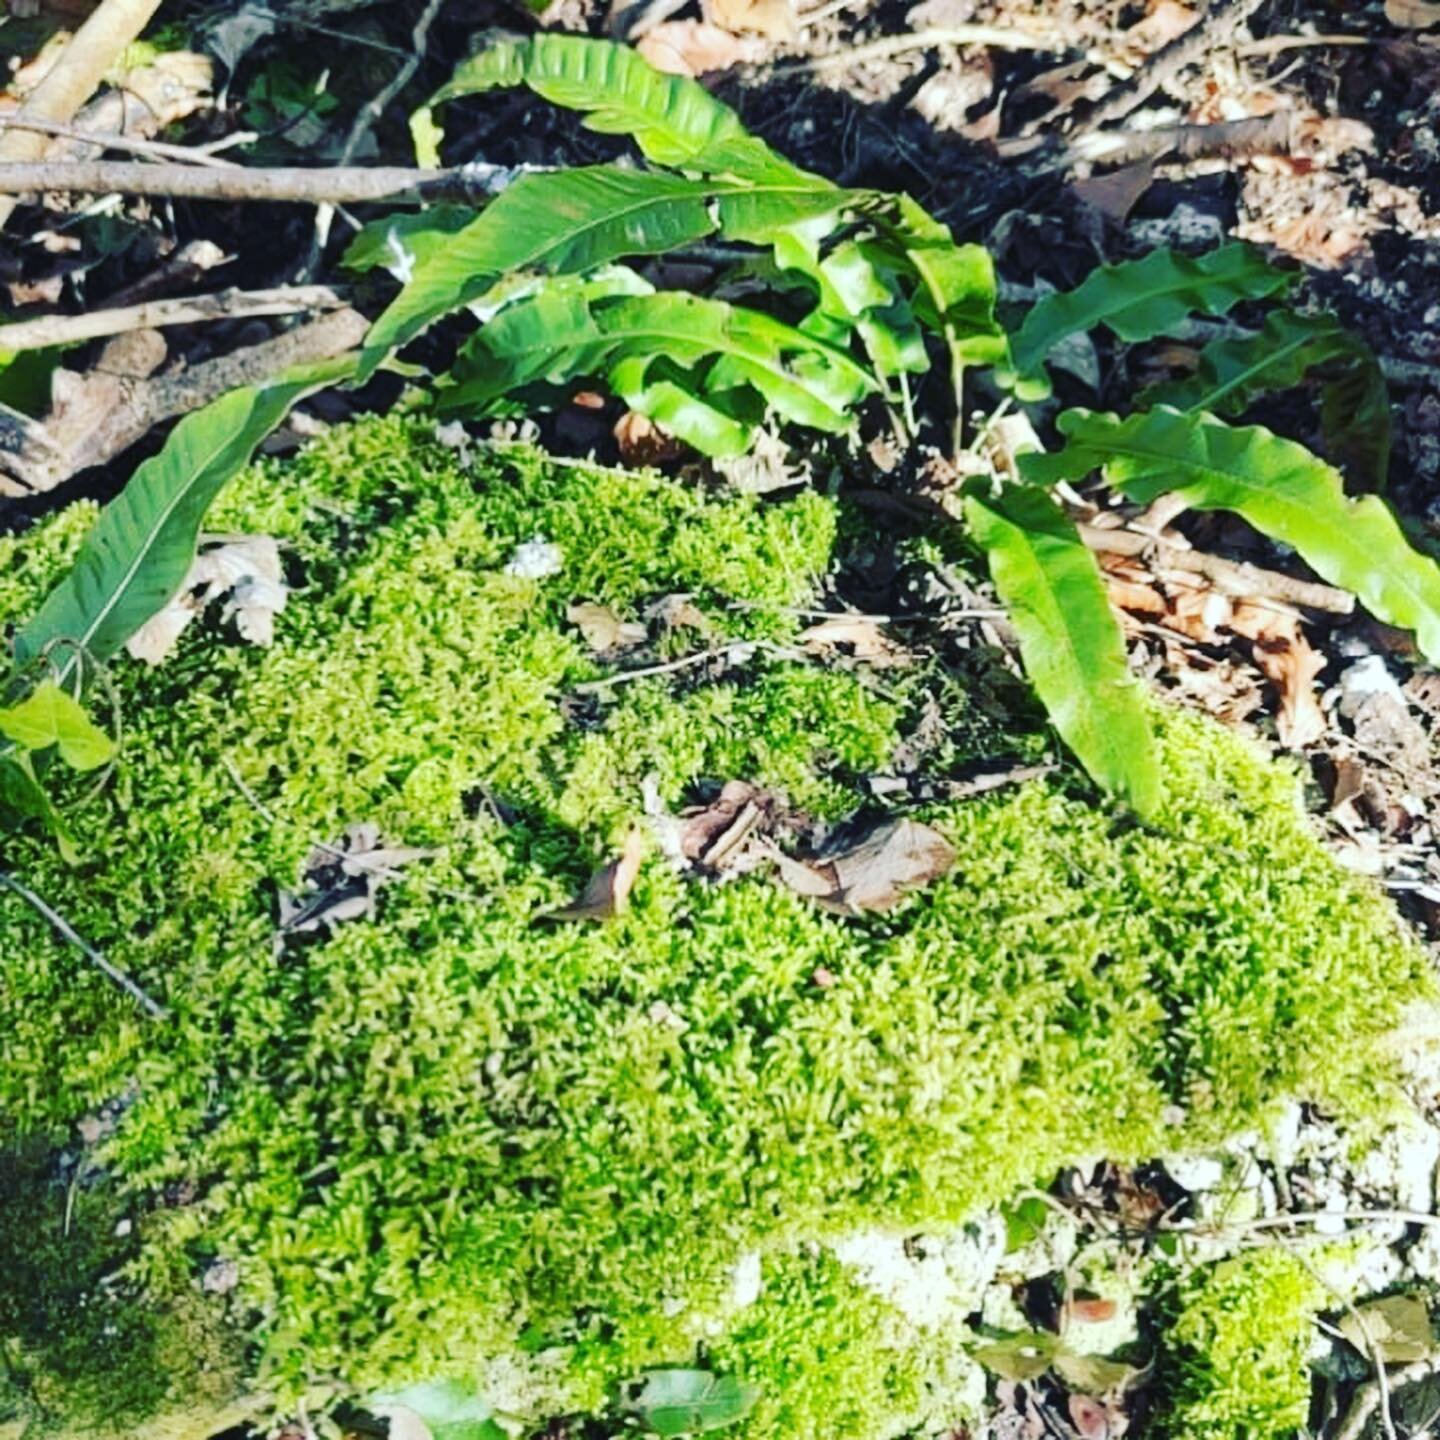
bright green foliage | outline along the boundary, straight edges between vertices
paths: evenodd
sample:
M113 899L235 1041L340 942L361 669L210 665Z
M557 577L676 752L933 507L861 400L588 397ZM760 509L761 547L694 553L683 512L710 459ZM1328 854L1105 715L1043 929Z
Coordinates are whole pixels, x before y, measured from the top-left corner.
M649 1371L635 1384L633 1396L626 1405L649 1431L662 1436L677 1436L725 1428L744 1418L754 1407L759 1391L742 1384L732 1376L719 1376L710 1371L685 1368Z
M1294 276L1269 266L1259 252L1243 244L1232 244L1193 259L1166 249L1155 250L1139 260L1099 267L1073 290L1046 296L1031 306L1012 342L1010 383L1022 382L1026 398L1039 398L1050 391L1043 367L1045 356L1065 337L1103 325L1123 341L1136 342L1158 337L1193 313L1220 315L1242 300L1272 297L1292 284Z
M1155 1424L1157 1432L1181 1440L1278 1440L1305 1431L1312 1394L1308 1360L1317 1312L1334 1302L1302 1255L1268 1246L1219 1263L1184 1286L1181 1311L1167 1334L1167 1367L1174 1375L1173 1409Z
M79 671L86 661L102 664L119 651L129 637L176 594L191 566L203 517L222 487L248 462L258 444L305 394L346 377L352 365L341 359L260 388L247 387L230 392L179 421L160 453L141 465L116 501L106 508L65 579L14 638L14 654L21 666L55 649L57 676L62 682Z
M91 860L81 876L27 834L8 844L6 863L170 1010L163 1024L141 1015L14 895L0 894L7 981L0 993L0 1140L63 1140L78 1117L122 1095L127 1107L94 1158L136 1203L130 1283L160 1324L183 1302L239 1328L255 1373L285 1401L326 1375L362 1394L489 1373L508 1356L532 1368L538 1414L605 1409L619 1384L657 1369L700 1366L761 1391L742 1440L815 1440L841 1433L877 1440L961 1414L963 1326L924 1332L838 1269L823 1242L858 1228L942 1232L1082 1155L1137 1159L1255 1128L1282 1097L1302 1093L1341 1111L1375 1104L1374 1040L1428 984L1384 897L1336 870L1295 810L1295 781L1204 721L1171 716L1161 726L1164 832L1123 825L1057 780L930 813L962 858L953 872L886 916L839 921L757 874L714 886L646 860L625 915L600 925L544 923L639 817L651 769L673 806L730 777L829 794L885 756L897 713L849 678L759 652L718 700L695 672L577 697L572 686L601 672L563 616L576 599L599 599L631 618L658 595L693 593L715 628L703 644L790 634L835 535L834 504L813 495L773 506L511 450L481 450L470 472L419 428L387 420L333 433L289 466L268 465L233 484L212 523L283 539L299 586L267 652L196 625L164 668L117 663L129 744L115 784L73 822ZM375 916L274 946L276 887L295 888L311 846L367 820L392 842L435 850L381 890ZM26 586L0 582L6 604L35 602L72 541L39 532ZM516 548L540 535L560 549L563 568L542 581L506 573ZM753 1307L730 1304L732 1267L745 1251L761 1253L766 1287ZM225 1300L193 1288L215 1257L237 1262L239 1287ZM109 1372L96 1376L47 1382L83 1410ZM187 1384L182 1356L164 1384Z
M114 753L114 741L97 727L77 700L49 679L41 682L29 696L12 707L0 708L0 734L22 749L37 753L54 747L60 758L73 769L83 772L95 769L109 761Z
M441 393L441 410L473 414L521 386L540 380L548 384L605 370L616 392L709 454L739 454L748 449L767 404L787 420L825 431L844 431L853 424L852 408L877 383L842 350L762 313L683 293L620 293L612 281L598 295L596 282L560 281L508 307L473 338L454 370L455 385Z
M987 554L992 579L1016 631L1027 675L1060 735L1097 781L1129 802L1141 816L1154 813L1159 799L1159 777L1149 710L1139 684L1129 673L1122 637L1111 610L1097 562L1080 537L1074 523L1047 493L1034 487L1012 486L990 493L978 485L965 495L965 516L971 534Z
M629 46L598 44L575 35L543 34L524 40L505 39L487 45L457 68L451 80L411 117L419 164L439 164L434 109L453 98L492 89L525 86L556 105L585 112L584 126L599 133L628 135L652 162L704 174L728 174L754 178L805 175L748 132L737 115L693 79L658 72ZM812 185L826 183L807 174Z
M1195 509L1231 509L1263 533L1294 548L1323 579L1353 592L1380 621L1415 631L1418 645L1429 659L1440 662L1440 566L1410 546L1392 511L1379 497L1346 498L1340 473L1300 445L1261 427L1231 427L1203 414L1184 414L1162 407L1125 418L1076 409L1063 413L1058 424L1068 443L1056 456L1023 456L1022 467L1032 480L1078 479L1097 469L1130 499L1146 504L1162 493L1175 492Z
M492 1408L476 1394L474 1386L456 1381L427 1381L408 1386L397 1392L378 1392L365 1398L366 1409L389 1420L394 1433L396 1416L417 1417L424 1425L432 1440L506 1440L507 1432L494 1420Z
M1208 410L1227 417L1239 416L1260 394L1297 386L1313 371L1323 367L1326 373L1321 389L1321 416L1327 447L1336 464L1348 464L1361 488L1376 490L1384 488L1391 444L1391 423L1386 382L1375 355L1365 343L1330 315L1303 315L1284 309L1269 314L1260 333L1243 338L1213 340L1201 351L1196 373L1188 379L1152 387L1140 396L1140 405L1152 407L1164 404L1180 410Z

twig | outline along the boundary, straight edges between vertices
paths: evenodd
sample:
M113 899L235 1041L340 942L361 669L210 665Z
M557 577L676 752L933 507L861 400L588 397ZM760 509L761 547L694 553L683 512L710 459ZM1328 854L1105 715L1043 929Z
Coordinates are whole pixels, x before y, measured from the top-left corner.
M93 94L124 49L136 40L159 6L161 0L104 0L72 36L52 68L38 83L14 118L68 123ZM41 133L15 128L0 137L0 164L37 161L44 154L49 139ZM5 226L16 202L0 196L0 230Z
M1376 1410L1388 1401L1388 1392L1428 1378L1436 1372L1436 1360L1426 1358L1414 1362L1396 1371L1393 1377L1377 1378L1358 1392L1339 1430L1335 1432L1334 1440L1359 1440ZM1428 1433L1428 1425L1412 1432L1417 1435Z
M21 351L76 343L133 330L199 323L214 320L282 315L311 310L335 310L347 302L331 287L318 285L251 291L229 290L117 308L107 308L80 315L51 315L0 327L0 338L6 351Z
M1118 166L1171 155L1185 161L1208 157L1288 153L1293 147L1293 113L1281 110L1265 116L1205 124L1186 124L1142 130L1107 130L1084 133L1061 153L1057 165L1067 168L1081 162Z
M477 162L450 168L426 169L391 166L369 167L230 167L219 169L169 163L146 164L120 161L82 161L76 162L0 164L0 196L53 192L104 194L108 193L237 202L246 201L336 205L388 201L449 200L474 203L498 192L526 167L508 167Z
M338 356L358 345L369 325L364 317L349 307L334 311L259 344L226 354L182 372L153 379L105 372L103 363L83 376L58 370L55 377L66 387L55 393L55 407L43 423L0 413L0 495L47 492L81 470L100 464L122 452L157 424L199 408L228 390L265 381L293 366ZM135 331L110 342L116 346L148 335L158 342L155 332ZM15 484L6 488L7 473Z
M1236 54L1243 59L1266 57L1296 48L1366 46L1376 43L1375 37L1344 34L1329 34L1307 35L1271 36L1249 42L1236 48Z
M735 665L743 664L758 650L789 659L802 658L793 650L770 642L737 640L725 645L694 653L670 662L618 672L600 680L580 683L570 688L575 693L589 693L606 690L617 684L676 672L711 660L724 659Z
M230 263L235 257L226 253L211 240L191 240L164 260L153 270L141 276L133 282L105 297L108 307L117 308L139 304L159 298L167 292L187 288L208 270Z
M141 1005L149 1014L158 1019L166 1018L168 1012L144 991L138 984L80 936L64 918L37 895L6 872L0 870L0 884L14 892L52 926L61 937L75 946L108 977Z
M102 149L116 150L162 159L169 159L215 168L240 168L236 162L218 158L208 150L175 145L112 132L99 131L59 122L26 117L23 113L12 116L0 116L0 131L31 131L44 135L69 139Z
M425 56L430 29L444 0L429 0L413 29L410 51L392 79L379 93L361 108L351 126L338 157L339 166L349 165L360 145L389 105L410 81ZM317 209L309 250L299 272L300 280L308 280L313 273L326 243L335 212L335 206L327 201Z
M1146 102L1158 89L1211 48L1223 27L1244 23L1259 6L1263 0L1212 0L1206 13L1186 31L1158 50L1128 79L1090 109L1079 127L1079 133L1084 134L1123 119ZM1052 124L1059 118L1053 111L1046 121Z
M1191 550L1127 529L1106 529L1083 523L1078 528L1087 547L1098 552L1130 556L1153 555L1158 568L1184 571L1205 577L1224 593L1237 598L1278 600L1286 604L1342 615L1354 613L1355 597L1347 591L1320 583L1300 580L1244 562L1237 562Z
M951 27L928 28L907 34L885 37L863 44L823 55L783 62L772 67L774 74L788 74L803 71L826 71L888 58L917 49L928 49L946 45L982 45L1011 50L1062 52L1075 48L1074 42L1055 36L1048 37L1024 31L979 24L964 24Z

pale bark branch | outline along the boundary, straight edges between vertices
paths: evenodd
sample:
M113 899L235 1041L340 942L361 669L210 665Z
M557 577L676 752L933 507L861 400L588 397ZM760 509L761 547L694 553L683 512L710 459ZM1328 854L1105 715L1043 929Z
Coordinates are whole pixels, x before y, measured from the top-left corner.
M53 67L38 83L14 118L68 123L94 93L117 58L139 36L159 6L161 0L104 0L71 38ZM35 162L43 155L50 138L41 133L15 128L0 136L0 164ZM0 230L8 220L16 202L0 194Z
M0 326L0 348L11 352L72 344L140 329L149 329L227 319L283 315L309 310L335 310L346 302L329 286L315 285L251 291L230 290L93 311L82 315L51 315Z
M390 166L368 167L229 167L222 169L167 163L148 164L122 161L85 161L0 165L0 197L51 192L103 194L110 193L203 200L273 202L338 205L385 201L453 200L472 203L495 194L526 168L474 163L447 169L424 169Z

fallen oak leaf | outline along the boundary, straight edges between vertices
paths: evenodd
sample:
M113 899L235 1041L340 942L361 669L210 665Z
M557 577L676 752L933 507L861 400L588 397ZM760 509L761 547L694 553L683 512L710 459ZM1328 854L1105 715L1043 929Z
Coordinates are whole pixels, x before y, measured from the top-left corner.
M905 897L906 893L945 874L955 864L956 852L938 831L907 818L885 823L858 844L837 854L800 862L771 845L769 849L784 885L834 913L851 916L891 909Z
M624 912L644 855L644 839L640 829L632 829L627 836L620 855L595 872L581 894L569 905L544 913L540 918L554 920L604 920Z
M644 643L649 635L646 626L637 622L624 621L612 607L593 602L577 602L567 609L567 619L579 629L588 648L598 657L608 657L631 650Z

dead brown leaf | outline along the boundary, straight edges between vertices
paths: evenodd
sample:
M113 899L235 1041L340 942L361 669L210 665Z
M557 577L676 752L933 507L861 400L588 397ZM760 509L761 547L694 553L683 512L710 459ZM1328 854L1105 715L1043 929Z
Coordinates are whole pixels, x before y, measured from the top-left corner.
M1275 721L1281 744L1290 749L1301 749L1319 740L1326 732L1326 720L1317 698L1315 682L1327 659L1312 648L1304 634L1297 614L1248 602L1235 604L1229 624L1232 631L1254 641L1254 657L1258 667L1278 690L1279 706Z
M627 464L637 466L651 466L675 460L686 454L686 447L682 441L651 419L635 411L627 410L614 425L613 432L622 458Z
M1155 162L1147 160L1121 168L1107 174L1093 176L1073 182L1070 188L1076 197L1116 223L1123 224L1135 206L1150 187L1154 180Z
M653 67L663 72L693 77L760 60L765 54L765 44L756 37L740 37L706 21L681 20L663 22L647 32L634 47Z
M542 918L557 920L605 920L624 912L644 855L644 841L642 832L635 828L627 835L621 854L596 871L581 894L571 904L546 913Z
M914 664L915 656L887 635L875 620L862 616L837 615L809 627L800 633L798 639L809 653L819 656L833 655L841 645L848 647L852 656L877 668L904 666Z
M1126 51L1137 58L1145 58L1187 32L1200 18L1200 12L1176 0L1157 0L1149 8L1146 16L1123 33Z
M711 621L694 603L692 596L682 593L676 593L663 597L645 610L647 620L657 621L668 630L683 628L693 629L701 634L709 634L713 628Z
M309 933L372 916L375 908L375 895L383 884L398 877L399 868L436 853L430 850L382 845L379 828L368 822L349 827L336 844L314 846L306 862L300 892L279 891L279 943L289 934Z
M774 40L791 40L797 33L796 17L790 0L702 0L702 10L705 20L726 30L739 33L752 32Z
M1440 23L1440 4L1430 0L1385 0L1384 13L1388 22L1400 28L1409 29L1427 29Z
M907 818L884 823L860 843L840 853L804 861L796 860L771 847L783 884L837 914L850 915L887 910L900 903L906 893L947 873L957 858L950 844L934 829Z
M170 655L181 634L208 605L224 595L223 621L234 619L241 639L264 648L274 642L274 616L285 609L289 592L283 578L279 547L273 538L266 536L241 536L200 551L179 594L130 638L125 647L132 657L150 665L158 665Z
M717 872L733 867L739 859L746 842L759 827L773 816L776 806L776 796L745 781L730 781L725 784L716 800L707 805L682 812L677 838L680 855L695 865Z
M598 657L608 657L631 650L644 643L648 637L647 627L639 622L625 621L611 607L592 602L580 602L571 605L567 611L567 619L579 629L588 648Z

